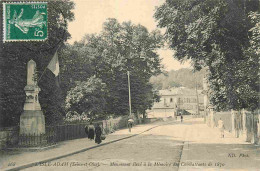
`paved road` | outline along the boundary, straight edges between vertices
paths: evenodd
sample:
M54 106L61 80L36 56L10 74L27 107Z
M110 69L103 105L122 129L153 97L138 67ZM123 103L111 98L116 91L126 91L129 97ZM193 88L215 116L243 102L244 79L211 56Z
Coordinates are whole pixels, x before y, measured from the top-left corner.
M246 170L260 170L260 148L251 144L246 143L241 139L234 138L232 134L225 132L225 138L220 138L220 133L218 129L210 128L203 124L203 119L192 119L184 122L170 123L154 128L137 136L89 150L88 151L50 162L51 163L44 163L40 166L28 168L25 170L63 170L94 170L101 171L106 170L119 171L123 170L130 171L149 170L147 171L188 170ZM123 131L118 131L118 135L116 132L113 136L119 136L121 134L127 134Z
M160 126L149 131L144 134L139 135L135 137L93 149L89 150L85 152L48 163L43 163L42 166L39 166L26 169L27 170L102 170L111 170L116 171L127 170L131 171L146 170L178 170L178 166L177 163L179 163L183 146L183 141L173 140L173 136L165 135L155 135L165 126Z

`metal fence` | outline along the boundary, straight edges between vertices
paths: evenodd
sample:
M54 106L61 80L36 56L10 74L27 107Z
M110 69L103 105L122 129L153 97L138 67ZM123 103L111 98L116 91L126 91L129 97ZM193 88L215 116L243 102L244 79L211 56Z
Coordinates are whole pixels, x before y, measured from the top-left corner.
M19 127L15 127L15 129L0 130L0 132L3 131L8 131L7 136L5 139L6 143L5 143L7 147L13 147L18 146L23 147L27 147L42 146L54 144L58 142L75 139L88 137L85 131L85 127L90 123L78 123L76 124L69 124L50 126L46 126L45 129L45 134L33 134L19 135ZM95 126L99 123L101 127L104 131L104 133L108 134L126 126L127 117L119 117L121 118L93 122L94 126Z
M85 128L86 124L72 124L71 125L67 125L47 126L46 129L46 133L44 134L37 135L35 134L19 135L19 145L22 146L36 146L48 144L53 144L57 142L74 139L86 137Z
M87 135L85 132L85 126L89 123L83 123L79 124L70 124L62 125L50 126L46 126L45 130L46 128L45 134L25 134L27 135L20 134L19 136L19 128L17 129L0 130L4 131L9 133L6 133L5 142L7 147L18 146L18 145L23 147L32 146L43 146L47 144L53 144L57 142L74 139L87 137Z

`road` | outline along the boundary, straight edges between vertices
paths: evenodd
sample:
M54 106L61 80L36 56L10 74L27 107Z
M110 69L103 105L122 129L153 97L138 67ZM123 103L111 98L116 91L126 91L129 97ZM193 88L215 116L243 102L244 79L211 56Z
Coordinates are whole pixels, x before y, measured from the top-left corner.
M115 171L128 170L148 170L152 168L154 170L178 170L178 165L173 166L174 164L179 163L183 146L183 141L173 140L173 137L168 135L157 135L165 126L160 126L149 131L144 134L139 135L128 139L89 150L85 152L48 163L42 163L42 166L39 166L26 169L27 170L111 170ZM166 126L175 125L177 123L173 123ZM170 166L165 166L168 164Z
M122 170L131 171L147 170L152 171L196 170L207 169L211 170L228 169L238 169L257 170L260 166L260 148L249 144L245 144L241 141L232 137L228 134L225 139L222 139L218 136L219 132L215 129L209 128L200 120L191 120L183 123L177 122L172 122L152 129L144 133L134 137L99 147L74 155L47 163L41 163L41 165L25 169L26 170L83 170L103 171L107 170L120 171ZM245 154L242 158L240 154ZM235 157L231 157L231 155L235 155Z

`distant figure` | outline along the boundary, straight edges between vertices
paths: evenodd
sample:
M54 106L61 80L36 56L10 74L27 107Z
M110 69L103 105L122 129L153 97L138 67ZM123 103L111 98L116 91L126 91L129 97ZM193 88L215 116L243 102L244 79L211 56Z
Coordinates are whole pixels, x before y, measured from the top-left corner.
M214 116L213 121L213 127L217 127L216 118Z
M181 115L181 122L183 122L183 115Z
M99 123L98 123L96 128L95 129L95 135L96 133L95 139L95 143L100 144L102 142L101 138L102 130Z
M129 132L131 132L131 129L133 125L134 120L132 119L128 119L128 124Z
M88 137L91 141L92 140L94 139L94 135L95 131L94 132L95 129L93 124L92 123L91 121L90 124L88 127Z
M224 138L224 123L221 119L221 117L218 122L218 126L220 130L221 134L221 138Z

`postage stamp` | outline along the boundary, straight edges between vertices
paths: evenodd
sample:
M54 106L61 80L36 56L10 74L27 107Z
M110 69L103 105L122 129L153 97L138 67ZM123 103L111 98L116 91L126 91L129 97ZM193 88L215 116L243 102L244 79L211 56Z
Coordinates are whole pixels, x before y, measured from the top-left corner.
M43 41L47 39L48 35L47 18L48 20L47 11L47 2L14 2L12 3L3 3L3 30L3 40L4 42L13 41Z

